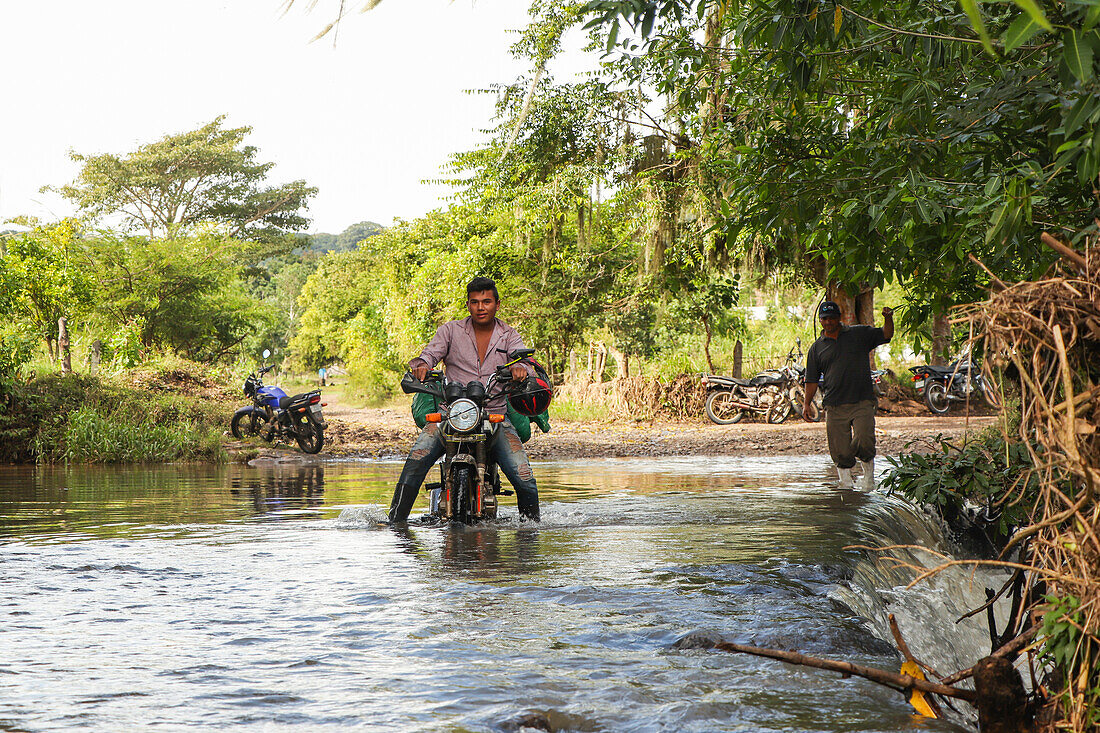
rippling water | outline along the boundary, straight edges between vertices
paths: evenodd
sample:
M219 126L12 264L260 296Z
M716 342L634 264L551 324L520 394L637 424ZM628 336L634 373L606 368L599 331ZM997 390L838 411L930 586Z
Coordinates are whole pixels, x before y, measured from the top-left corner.
M687 632L704 631L730 639L896 670L901 662L884 624L887 609L896 613L913 650L950 673L989 651L981 622L956 633L953 620L982 597L983 584L955 578L913 591L901 590L909 576L846 545L895 542L944 547L936 525L898 499L833 488L824 458L612 460L536 464L545 519L538 527L517 523L512 503L496 525L473 528L413 528L402 533L379 527L400 463L351 462L312 467L174 467L147 469L0 469L0 730L239 728L243 729L515 731L523 714L540 713L559 731L963 731L955 722L921 720L899 694L862 680L752 657L670 647Z

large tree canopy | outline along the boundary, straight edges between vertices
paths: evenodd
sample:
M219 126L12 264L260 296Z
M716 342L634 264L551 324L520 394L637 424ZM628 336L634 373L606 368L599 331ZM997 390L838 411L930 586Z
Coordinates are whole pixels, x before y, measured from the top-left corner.
M147 233L150 238L173 238L187 233L201 223L220 225L230 237L253 239L268 239L307 227L310 221L301 213L318 190L300 180L276 186L263 185L273 164L256 161L257 148L243 144L252 127L222 128L223 116L196 130L168 136L124 156L109 153L97 155L71 154L73 160L83 164L78 179L58 190L92 218L117 217L126 229Z
M1036 2L997 3L955 2L900 3L874 0L856 6L825 0L595 0L586 6L609 54L608 72L626 84L654 89L667 100L666 123L686 138L678 153L699 174L683 179L695 187L733 253L759 252L765 262L808 270L852 292L898 279L910 292L910 326L953 304L976 298L989 278L973 257L1006 280L1030 276L1048 264L1036 243L1041 229L1057 229L1074 238L1093 228L1100 153L1094 51L1100 49L1100 6L1092 2L1052 5L1045 14Z

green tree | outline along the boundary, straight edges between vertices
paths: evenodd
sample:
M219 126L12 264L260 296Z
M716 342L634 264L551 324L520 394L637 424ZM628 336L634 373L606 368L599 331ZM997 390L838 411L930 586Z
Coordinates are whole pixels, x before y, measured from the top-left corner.
M45 344L51 359L57 359L58 321L62 316L78 320L86 311L93 301L91 281L80 266L76 250L76 224L70 219L57 225L39 228L6 241L5 253L0 259L0 301L7 301L12 317L27 324Z
M212 361L224 356L247 341L252 335L272 329L278 319L273 309L250 296L240 274L241 243L228 238L205 234L167 240L108 234L85 242L81 251L85 269L98 284L97 312L105 330L121 324L137 324L140 329L140 340L144 346L170 348L195 360Z
M668 118L684 139L677 154L696 174L682 179L699 192L732 254L773 267L803 269L835 295L857 296L892 280L903 283L911 299L903 317L910 327L919 327L954 303L972 301L989 282L973 256L1004 280L1026 277L1046 267L1048 259L1036 245L1040 230L1072 219L1067 235L1090 228L1097 208L1092 186L1100 159L1090 155L1096 109L1090 52L1067 57L1074 33L1087 37L1089 5L1059 5L1060 17L1025 12L1009 4L985 4L987 27L1002 36L1004 55L987 53L988 32L971 30L977 4L944 0L921 4L869 2L856 9L839 3L778 0L767 4L710 0L598 0L587 5L613 54L609 68L624 83L646 85L672 101ZM1065 21L1071 26L1047 38L1039 35ZM871 309L855 303L858 321L871 317Z
M301 180L275 186L263 185L274 164L256 161L258 149L243 143L251 127L223 128L224 117L220 117L196 130L169 136L122 156L116 154L86 155L73 152L71 158L82 165L78 180L57 190L93 219L116 216L126 231L141 230L151 239L169 239L187 234L201 224L215 224L231 237L265 240L307 227L309 222L301 213L317 190Z

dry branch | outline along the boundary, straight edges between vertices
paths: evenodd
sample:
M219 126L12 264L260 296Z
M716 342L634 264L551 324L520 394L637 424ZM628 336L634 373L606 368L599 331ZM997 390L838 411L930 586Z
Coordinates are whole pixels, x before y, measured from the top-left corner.
M913 690L971 701L976 699L975 693L971 690L957 688L904 675L842 661L823 659L802 654L798 652L761 648L729 642L719 642L714 647L724 651L747 654L780 660L792 664L808 666L838 672L845 676L858 676L889 687L900 692L909 692Z

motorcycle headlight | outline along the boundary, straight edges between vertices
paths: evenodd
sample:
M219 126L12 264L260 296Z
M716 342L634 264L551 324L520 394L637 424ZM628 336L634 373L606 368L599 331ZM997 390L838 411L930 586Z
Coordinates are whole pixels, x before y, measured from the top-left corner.
M475 428L479 421L479 415L480 411L476 404L472 401L467 399L459 399L451 404L448 415L447 422L448 426L458 432L468 432Z

